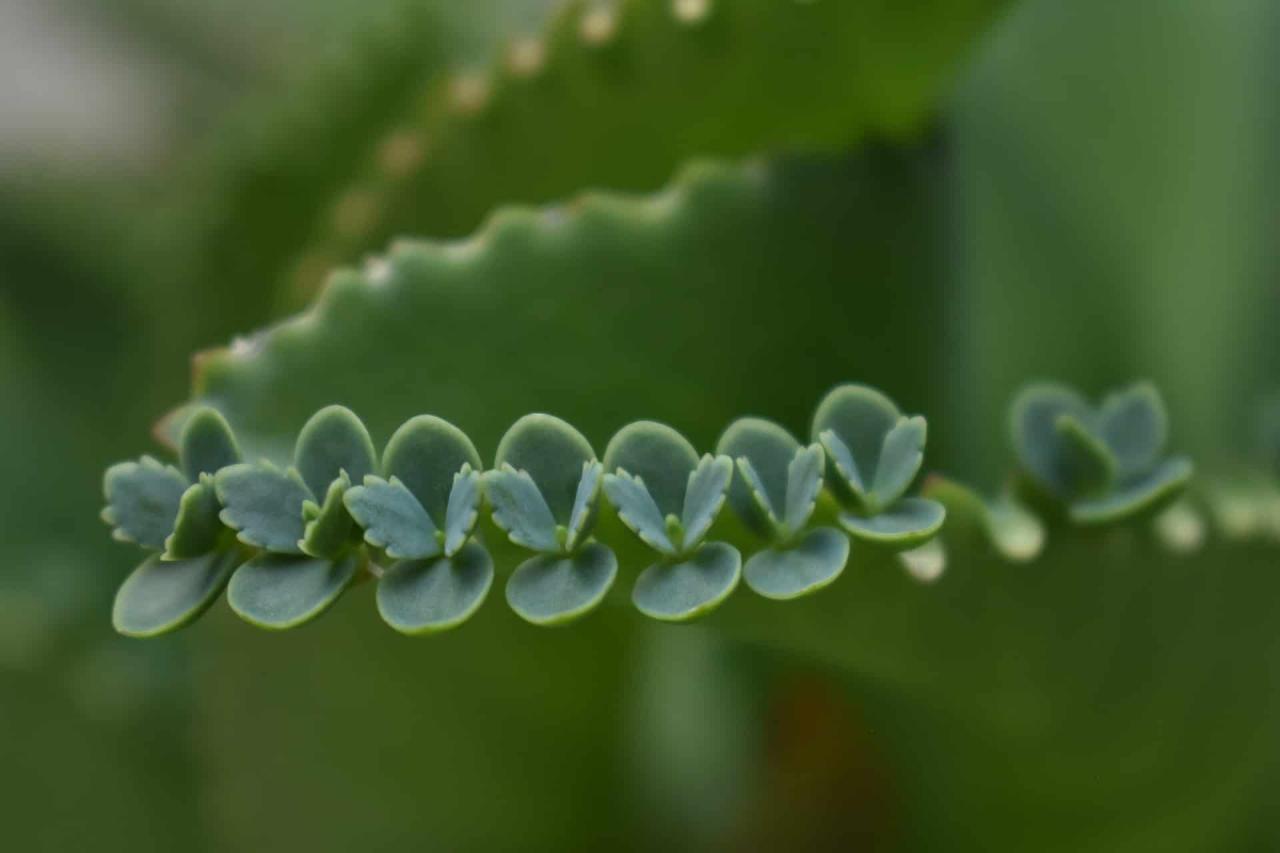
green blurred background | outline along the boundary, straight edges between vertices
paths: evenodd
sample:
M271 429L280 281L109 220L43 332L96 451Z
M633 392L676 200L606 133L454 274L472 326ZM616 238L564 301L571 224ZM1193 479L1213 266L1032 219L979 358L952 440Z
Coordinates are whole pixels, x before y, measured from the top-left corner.
M849 597L781 611L744 602L699 626L668 629L612 607L567 631L534 632L493 602L458 633L410 643L379 625L365 588L309 629L269 637L238 623L222 604L187 632L151 643L116 638L108 621L112 591L138 558L97 521L101 470L110 462L151 450L150 425L188 394L192 354L263 326L305 303L317 265L354 261L419 222L444 222L430 237L468 234L485 214L468 199L424 198L386 233L332 255L307 255L320 223L432 81L482 68L509 43L542 31L552 0L219 0L8 0L0 9L0 466L0 825L12 850L477 849L1278 850L1270 801L1280 774L1280 641L1273 622L1275 546L1218 546L1176 562L1127 539L1061 543L1031 568L957 563L939 585L922 589L880 567L844 581ZM774 374L710 386L684 426L702 444L746 405L802 431L805 409L833 378L870 379L931 420L929 466L994 488L1008 465L1003 409L1027 378L1060 377L1094 393L1138 375L1157 379L1172 408L1176 440L1211 473L1249 462L1256 405L1274 386L1280 255L1280 4L1266 0L1019 1L997 5L957 55L926 119L905 132L859 134L842 147L767 150L790 191L778 204L778 257L804 268L778 291L849 326L852 340L806 340L799 309L768 339L782 354ZM655 191L679 169L619 171L604 152L590 185L563 189ZM597 427L657 413L602 390L583 419ZM695 354L732 378L735 355L717 339ZM747 140L693 152L705 159L755 153ZM657 375L634 399L661 401L667 388ZM923 26L950 29L945 2ZM705 300L748 286L719 279Z

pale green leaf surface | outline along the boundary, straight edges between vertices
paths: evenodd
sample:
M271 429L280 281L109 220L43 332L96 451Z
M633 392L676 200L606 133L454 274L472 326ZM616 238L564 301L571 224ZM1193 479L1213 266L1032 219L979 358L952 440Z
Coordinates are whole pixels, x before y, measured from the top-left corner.
M493 521L506 533L513 543L525 548L546 553L554 553L560 551L560 543L557 538L556 522L538 486L528 472L516 469L505 462L498 470L486 471L483 476L485 493L491 506Z
M225 524L237 531L238 538L244 543L280 554L300 554L298 543L305 535L305 521L303 517L303 504L313 498L295 469L282 470L267 463L240 463L220 470L215 477L217 495L223 506L219 516Z
M1074 495L1098 494L1108 489L1115 483L1118 473L1117 461L1102 438L1090 424L1097 420L1091 416L1088 421L1069 414L1059 415L1056 425L1059 438L1059 470Z
M707 542L695 551L672 562L662 562L649 566L638 577L632 592L632 602L641 613L661 621L687 621L705 614L719 606L737 587L741 571L741 556L735 548L722 542Z
M273 630L284 630L296 627L317 617L331 606L352 582L359 567L359 556L351 554L337 560L264 552L253 558L236 570L227 588L227 600L232 609L244 620L258 627Z
M783 520L789 534L795 534L802 530L808 522L815 508L818 495L822 487L825 462L825 455L822 447L815 443L797 450L788 466L785 515Z
M451 423L433 415L416 415L399 426L388 442L383 455L383 474L388 477L396 477L407 487L434 522L445 519L454 476L465 464L479 472L483 466L471 438Z
M790 465L800 445L788 431L776 423L761 418L747 417L736 420L725 430L717 443L717 452L734 458L740 476L734 478L729 487L729 501L740 518L760 534L772 537L781 518L779 512L787 503Z
M171 534L165 539L162 559L166 561L193 558L209 552L216 547L225 528L219 517L220 507L212 476L206 473L200 473L197 481L183 493Z
M685 498L690 476L699 462L698 454L689 440L668 425L652 421L637 421L624 427L615 434L606 448L603 460L605 471L615 474L620 468L643 482L663 518L669 515L680 517L685 504Z
M876 506L883 508L891 505L906 492L922 465L927 431L926 420L922 417L901 418L884 437L870 493L872 499Z
M1151 382L1142 382L1110 394L1103 400L1098 417L1099 433L1117 462L1117 475L1122 480L1127 480L1150 469L1156 463L1168 440L1168 417L1162 397Z
M590 444L580 432L562 419L549 415L536 413L523 416L510 427L498 445L495 460L496 469L508 465L528 475L536 485L555 522L567 527L570 523L583 475L583 464L596 458Z
M820 527L809 532L793 545L763 549L748 558L743 573L747 585L758 594L771 599L786 600L814 593L833 583L844 570L849 554L849 538L843 533L830 527Z
M1193 467L1188 458L1176 457L1164 461L1148 472L1127 483L1122 484L1105 495L1096 499L1082 500L1071 503L1070 512L1072 520L1082 524L1113 523L1135 515L1160 508L1181 493L1191 478Z
M683 551L688 552L698 545L710 529L726 500L727 490L733 476L734 464L729 456L705 454L688 476L688 484L684 494L681 524L683 531L683 539L680 546Z
M493 562L488 553L481 545L473 542L465 545L452 556L396 562L379 581L376 595L378 611L386 623L399 632L411 635L432 634L455 627L468 619L481 605L489 592L494 576Z
M589 532L594 521L596 504L602 487L603 467L601 463L595 460L583 463L582 473L575 494L574 504L568 520L565 536L565 550L570 551L575 549Z
M176 630L196 619L214 602L240 559L234 550L212 552L194 558L172 561L162 561L156 556L150 557L134 570L116 592L111 621L118 632L130 637L153 637Z
M345 471L351 482L362 482L365 476L377 472L377 455L370 437L364 425L352 411L342 406L332 405L318 410L305 424L299 434L294 453L294 466L313 495L318 497L326 495L332 482L338 478L340 472Z
M370 545L383 550L394 560L414 560L432 557L441 552L434 523L408 488L395 475L388 480L368 475L361 486L352 486L344 495L344 502L355 521L362 528L365 541Z
M652 497L644 481L622 469L617 469L617 473L604 474L603 489L622 522L648 546L666 555L673 556L678 552L677 544L672 542L668 534L664 517L659 507Z
M469 463L465 463L454 476L446 510L444 529L444 555L451 558L455 556L464 545L474 529L478 519L481 494L481 473L472 469Z
M179 454L183 470L190 482L195 483L201 474L214 474L222 468L239 462L241 457L238 445L231 429L222 414L212 407L201 407L193 413L184 425L179 442Z
M824 433L833 433L848 449L848 459L840 460L848 469L845 479L854 492L860 497L869 491L878 468L885 438L898 422L901 415L896 405L883 393L866 385L847 383L832 389L818 404L813 416L811 434L812 439L821 441Z
M316 510L306 522L303 536L298 543L299 549L307 555L318 558L335 559L360 539L353 519L344 502L346 492L350 489L350 480L344 468L338 477L329 484L323 503L317 507L313 504L308 504Z
M839 517L840 524L855 537L869 542L900 550L916 547L933 537L941 528L946 516L945 508L936 501L923 498L906 498L885 511L868 518L844 511Z
M590 543L572 555L541 554L522 563L510 577L506 587L506 601L516 613L530 623L547 626L565 624L584 616L599 605L615 580L617 572L617 561L613 552L601 543Z
M153 550L163 550L166 539L173 530L183 495L190 484L176 468L162 464L153 458L144 456L137 462L125 462L112 465L104 474L104 493L107 505L102 512L102 519L113 528L113 535L121 541L132 542Z

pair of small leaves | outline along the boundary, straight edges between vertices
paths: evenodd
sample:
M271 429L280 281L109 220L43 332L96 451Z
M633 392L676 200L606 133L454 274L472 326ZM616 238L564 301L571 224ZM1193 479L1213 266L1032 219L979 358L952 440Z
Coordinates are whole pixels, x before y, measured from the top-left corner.
M747 559L743 574L749 587L762 596L783 600L814 593L835 581L843 571L849 555L848 537L833 528L823 527L804 533L822 487L825 462L820 446L803 446L780 425L758 418L742 418L730 425L718 442L717 451L734 458L740 476L734 480L729 492L729 501L746 526L770 540L773 545Z
M479 516L481 465L479 454L465 433L441 418L423 415L408 420L392 436L383 454L382 477L370 475L346 492L345 503L350 514L364 531L364 541L396 561L378 583L377 605L382 618L396 630L409 635L435 633L463 623L483 603L492 584L494 569L491 557L481 545L470 540Z
M1036 489L1068 505L1071 518L1080 524L1113 522L1163 505L1179 493L1190 478L1193 466L1184 458L1160 459L1168 439L1168 418L1161 396L1151 383L1142 382L1107 396L1096 410L1070 388L1051 384L1032 385L1020 392L1011 409L1014 447L1022 468Z
M724 504L734 468L729 456L699 455L685 437L667 425L645 420L627 425L612 438L605 452L603 489L624 524L646 544L660 554L662 559L643 570L632 590L632 601L642 613L665 621L683 621L705 614L723 602L737 586L741 570L741 556L735 548L720 542L703 543Z
M506 601L519 616L534 624L550 625L567 623L593 610L604 598L617 576L617 558L607 546L588 541L602 480L602 468L589 442L567 422L546 414L530 414L515 422L498 444L494 468L483 475L484 491L492 510L492 518L514 544L540 553L519 565L506 584Z
M832 478L832 491L847 507L838 520L854 537L899 550L917 547L932 538L945 522L945 508L926 498L903 498L920 469L928 429L923 416L904 417L893 402L883 394L865 385L847 384L836 387L826 395L815 412L811 436L824 447L839 476Z
M214 549L221 534L216 496L213 490L212 473L239 461L240 454L230 427L216 410L203 408L196 411L185 425L180 441L181 470L145 456L137 462L125 462L110 466L104 478L104 491L107 504L101 514L104 521L113 527L113 535L117 540L135 543L150 550L163 552L162 559L171 561L198 556Z

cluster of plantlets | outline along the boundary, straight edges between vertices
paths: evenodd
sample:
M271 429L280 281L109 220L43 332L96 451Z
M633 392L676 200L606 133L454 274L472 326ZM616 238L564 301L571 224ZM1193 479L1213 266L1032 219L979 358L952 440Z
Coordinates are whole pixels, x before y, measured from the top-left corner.
M955 482L931 478L925 498L905 496L922 466L927 429L924 417L903 415L889 398L868 386L849 384L833 388L817 407L808 446L777 424L758 418L739 418L724 431L714 453L701 454L673 427L650 421L631 423L611 438L601 461L588 440L571 425L548 414L519 418L501 440L489 471L472 442L458 427L430 414L410 418L390 438L380 459L361 419L341 405L321 409L299 432L290 467L245 462L224 416L208 406L191 413L180 434L180 469L149 458L114 465L106 471L104 519L117 537L155 552L130 575L117 594L113 617L117 631L154 637L198 618L226 586L228 603L243 619L267 629L289 629L319 616L359 578L378 578L377 604L384 621L403 634L431 633L459 625L483 603L495 579L495 552L509 544L533 554L516 566L506 581L506 601L524 620L541 625L563 624L594 610L615 584L620 560L597 521L609 512L656 556L631 588L634 607L654 619L682 622L721 605L743 578L754 593L780 600L811 594L836 581L849 561L851 536L860 547L898 551L907 569L928 580L940 573L942 553L935 539L948 515L943 503L977 515L996 550L1012 559L1033 558L1044 538L1041 524L1010 495L989 503ZM1021 469L1019 481L1034 505L1078 523L1116 522L1161 506L1184 488L1192 469L1187 459L1161 460L1168 419L1155 388L1143 383L1108 397L1096 412L1066 388L1034 385L1016 398L1012 431ZM479 527L485 507L493 529ZM727 501L737 521L721 514ZM755 550L744 563L739 548Z

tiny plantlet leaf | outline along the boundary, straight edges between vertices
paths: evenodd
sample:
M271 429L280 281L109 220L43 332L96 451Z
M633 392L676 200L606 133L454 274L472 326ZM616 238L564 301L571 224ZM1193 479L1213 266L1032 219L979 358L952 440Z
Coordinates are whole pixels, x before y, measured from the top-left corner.
M707 613L719 606L737 587L741 571L741 556L735 548L719 541L702 544L696 551L673 562L660 562L645 569L638 578L632 591L632 601L639 611L655 619L674 622L691 620Z
M179 444L179 453L182 467L189 481L196 482L202 474L212 475L221 469L241 461L241 454L232 430L222 414L211 407L203 406L196 409L186 421L183 427Z
M688 484L684 494L684 502L681 524L683 528L683 540L680 544L682 551L686 553L696 548L710 529L725 502L727 490L732 478L734 466L729 456L705 454L688 477Z
M499 441L494 466L500 469L505 465L526 473L530 477L556 524L569 527L583 473L583 464L597 459L592 447L576 429L561 419L545 414L531 414L518 419Z
M942 526L947 513L940 503L924 498L905 498L886 511L870 517L860 516L846 512L839 515L839 522L849 533L862 540L898 550L903 550L917 547L932 538Z
M637 421L624 427L616 433L607 446L604 456L605 471L616 472L621 469L642 481L662 517L670 515L680 516L684 507L690 475L699 464L698 454L690 442L674 428L655 421Z
M132 572L116 592L111 619L115 630L123 635L142 638L158 636L178 629L195 620L216 600L238 562L238 556L233 549L211 552L195 558L164 562L155 556L149 557Z
M851 495L856 502L863 503L867 501L867 490L861 473L849 447L845 443L833 430L825 430L819 434L818 439L833 463L839 476L832 479L834 490L847 501Z
M397 560L418 560L436 556L441 550L436 527L417 499L397 477L392 476L389 481L373 476L367 476L362 486L352 486L344 496L344 502L355 521L364 531L364 539L369 545L383 550L391 558Z
M589 531L594 518L594 511L602 483L603 465L597 461L583 462L582 472L576 492L573 507L565 533L565 551L574 551Z
M889 507L905 493L921 467L927 432L926 420L922 417L901 418L884 437L871 490L871 502L878 507Z
M1072 520L1081 524L1095 524L1112 523L1141 514L1154 513L1168 504L1184 490L1193 472L1193 466L1188 459L1177 457L1163 461L1149 472L1098 498L1077 501L1071 504L1070 513Z
M1117 474L1117 463L1104 441L1078 417L1064 414L1059 417L1056 425L1059 435L1062 458L1060 467L1061 477L1074 495L1094 495L1104 492L1115 482Z
M1074 391L1064 386L1048 383L1036 383L1025 388L1016 396L1011 408L1011 426L1014 449L1021 465L1037 486L1059 499L1067 500L1073 496L1072 476L1065 463L1064 437L1058 423L1064 415L1074 418L1081 423L1087 423L1092 416L1087 403Z
M480 474L468 463L464 463L460 471L454 474L446 511L444 531L444 556L453 557L461 550L474 529L478 518L480 498Z
M844 384L833 388L818 405L814 415L811 434L812 440L821 441L823 433L832 432L848 449L848 459L832 459L847 466L852 459L851 469L845 474L845 482L859 499L867 493L871 486L869 480L877 470L885 438L900 420L901 414L895 404L884 394L868 386L859 384Z
M556 522L539 488L528 472L514 469L510 464L503 464L499 470L486 471L483 476L485 493L492 509L492 518L514 544L543 553L559 553L562 547L556 528Z
M760 418L748 417L736 420L727 428L718 441L716 452L734 459L740 476L733 478L729 488L728 500L738 517L758 534L770 538L775 537L781 520L777 510L786 506L790 465L800 447L799 442L779 424Z
M181 473L175 467L164 465L148 455L135 462L118 463L108 468L104 477L104 493L107 504L101 515L102 519L113 528L113 535L117 540L134 543L157 552L164 548L166 539L172 531L179 511L181 500L189 485Z
M421 635L437 633L460 625L478 610L491 588L494 576L493 562L488 552L476 542L467 543L451 557L400 561L393 565L379 581L376 596L379 613L385 622L397 631L409 635Z
M317 617L333 604L354 578L359 565L359 556L353 553L337 560L263 552L235 570L227 589L227 600L232 609L244 620L259 627L272 630L284 630L299 626Z
M676 544L671 541L666 528L665 519L643 480L619 468L616 474L605 474L603 486L606 495L625 525L648 546L668 556L674 556L678 550Z
M303 536L298 545L302 552L313 557L333 559L339 556L359 538L354 536L357 531L355 523L344 502L345 494L350 487L350 480L344 469L338 477L330 483L323 502L318 508L314 517L306 522Z
M201 472L197 481L183 493L172 532L165 540L162 558L167 561L193 558L212 551L217 545L224 528L219 518L220 507L212 476Z
M1162 397L1150 382L1141 382L1109 395L1103 400L1099 416L1099 432L1116 460L1119 479L1125 481L1150 469L1164 450L1168 437L1168 418Z
M264 462L258 464L240 463L223 469L216 474L215 481L218 496L223 506L220 517L223 522L237 531L238 538L246 544L281 554L301 554L298 542L306 535L302 504L314 498L295 469L282 470Z
M743 572L746 583L755 592L764 597L777 600L789 600L817 592L834 582L844 570L850 549L848 536L833 528L821 527L809 532L793 545L762 550L748 559Z
M542 554L527 560L519 566L509 579L506 588L506 598L509 605L520 617L533 624L547 626L565 624L585 615L601 603L616 578L617 561L613 551L603 544L591 542L572 555Z
M822 447L817 444L812 444L807 447L798 448L788 467L788 476L786 494L785 527L789 533L794 534L804 529L812 515L816 505L817 497L822 488L825 463L825 455Z
M431 415L421 415L410 419L398 428L389 440L383 455L383 474L400 480L434 522L441 523L447 519L454 476L467 464L476 472L483 468L479 455L470 439L452 423Z
M361 482L365 476L376 472L377 462L376 452L365 426L355 414L343 406L333 405L320 410L308 420L301 430L295 447L294 466L313 495L318 497L326 495L332 482L345 470L350 482Z

